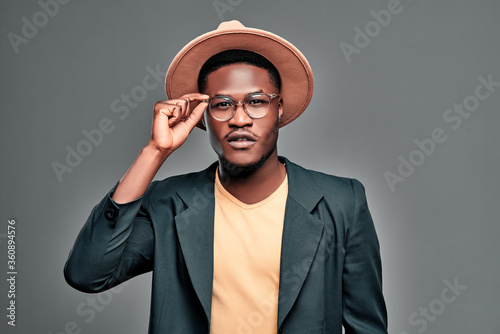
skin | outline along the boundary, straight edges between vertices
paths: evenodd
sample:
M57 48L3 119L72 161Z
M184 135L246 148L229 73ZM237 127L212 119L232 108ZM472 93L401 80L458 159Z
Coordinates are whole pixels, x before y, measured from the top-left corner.
M278 137L278 123L283 111L282 101L276 98L271 101L270 109L264 118L253 119L246 114L242 104L238 105L234 117L227 121L219 121L211 117L209 113L205 113L204 119L212 148L219 157L219 176L222 184L233 196L246 203L256 203L270 195L283 182L286 172L284 166L279 162L276 145ZM267 70L246 64L233 64L219 69L207 75L207 84L205 93L211 97L215 95L228 95L237 100L243 100L248 94L256 92L278 93L277 89L270 80ZM248 175L240 176L233 173L225 167L222 161L222 157L233 164L240 166L255 164L264 157L266 158L261 167ZM249 134L255 141L247 147L242 148L231 146L229 134Z
M196 93L187 94L175 99L157 102L154 107L152 133L149 142L141 151L118 185L112 197L118 203L126 203L134 200L143 195L159 169L173 152L183 144L196 124L202 119L208 103L202 101L219 94L232 96L236 100L241 100L250 93L261 91L268 93L277 93L277 88L270 82L267 70L245 64L232 64L210 73L207 78L206 94ZM229 121L221 122L214 119L206 112L204 119L211 144L219 159L219 176L224 187L234 196L245 203L251 204L263 200L279 187L286 175L286 168L279 162L276 147L278 135L278 121L283 112L283 101L276 97L272 102L268 114L261 119L252 119L243 111L243 106L239 105L233 118ZM267 157L260 168L247 175L231 175L222 163L222 157L236 165L245 166L259 161L263 156ZM244 133L250 133L255 143L242 149L230 145L226 136L234 131Z

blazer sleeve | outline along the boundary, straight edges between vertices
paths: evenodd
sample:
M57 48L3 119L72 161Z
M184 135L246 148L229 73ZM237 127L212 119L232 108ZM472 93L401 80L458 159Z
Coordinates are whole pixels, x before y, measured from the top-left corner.
M354 207L353 218L348 227L346 233L345 259L342 277L343 295L343 323L346 334L387 334L387 314L386 307L382 292L382 275L379 245L373 221L367 205L364 187L359 181L353 179L351 182L354 195Z
M144 195L131 202L119 204L111 199L118 183L110 191L93 209L89 217L80 232L70 253L64 268L64 275L68 284L80 291L90 293L100 292L111 288L133 277L152 270L154 251L154 236L150 217L142 205L144 200L156 185L156 180L149 187Z

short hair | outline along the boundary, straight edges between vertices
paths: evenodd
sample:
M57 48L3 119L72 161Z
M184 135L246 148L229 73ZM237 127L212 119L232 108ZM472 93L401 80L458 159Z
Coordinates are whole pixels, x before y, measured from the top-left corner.
M206 89L207 79L209 74L225 66L233 64L242 63L262 68L268 71L270 81L280 92L281 86L281 82L278 70L276 68L269 60L261 55L251 51L234 49L223 51L212 56L205 62L200 71L198 78L198 88L201 93Z

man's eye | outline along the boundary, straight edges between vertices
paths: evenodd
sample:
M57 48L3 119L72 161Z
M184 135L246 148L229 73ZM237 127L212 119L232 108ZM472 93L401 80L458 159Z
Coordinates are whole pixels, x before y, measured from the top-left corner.
M232 103L225 101L221 102L219 102L214 105L215 108L224 108L232 106Z
M248 102L248 103L253 105L264 104L268 102L266 100L258 99L253 99Z

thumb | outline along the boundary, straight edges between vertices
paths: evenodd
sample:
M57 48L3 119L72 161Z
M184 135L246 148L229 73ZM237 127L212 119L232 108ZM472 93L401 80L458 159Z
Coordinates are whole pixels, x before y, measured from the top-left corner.
M197 106L192 112L190 115L184 122L189 128L191 130L196 126L203 116L203 114L208 105L208 102L202 102L197 105Z

